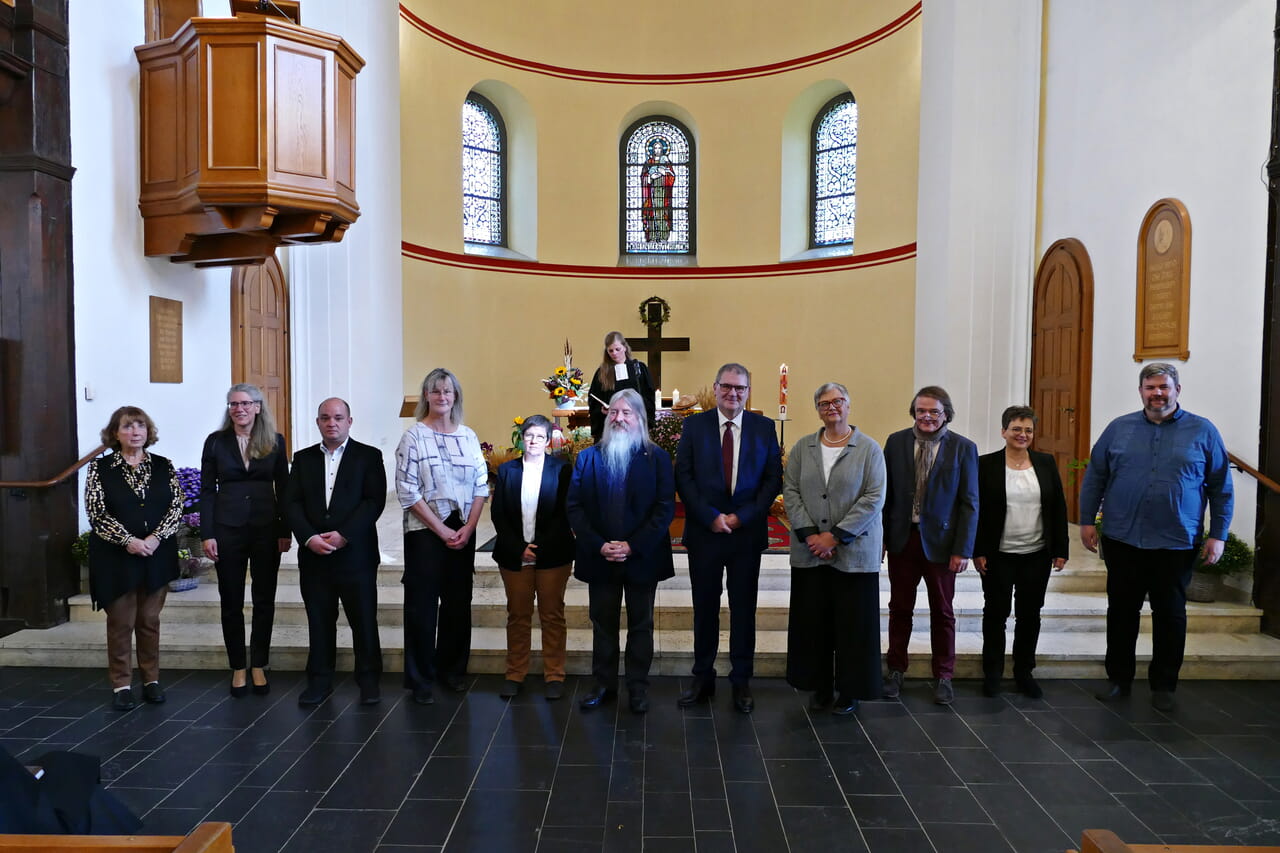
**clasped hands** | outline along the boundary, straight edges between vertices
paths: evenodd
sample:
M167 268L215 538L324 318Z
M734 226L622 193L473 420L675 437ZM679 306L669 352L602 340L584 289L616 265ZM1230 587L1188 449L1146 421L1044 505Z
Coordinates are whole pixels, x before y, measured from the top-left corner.
M819 559L826 560L833 558L835 551L839 544L833 535L828 532L807 535L805 542L812 555Z
M160 539L153 534L150 534L143 538L132 537L124 547L129 554L145 556L150 556L154 554L160 543Z
M329 554L347 545L348 541L336 530L323 533L318 533L308 539L306 547L314 553L322 555Z
M601 554L607 561L614 562L624 562L631 555L632 551L631 546L626 541L606 541L599 550Z
M720 513L713 521L710 526L710 530L714 533L731 533L736 530L742 525L736 513L725 514Z

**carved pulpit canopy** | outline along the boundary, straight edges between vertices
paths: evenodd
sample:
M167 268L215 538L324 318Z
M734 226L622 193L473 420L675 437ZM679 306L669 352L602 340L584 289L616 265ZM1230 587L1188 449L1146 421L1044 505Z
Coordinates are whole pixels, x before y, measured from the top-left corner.
M256 16L239 18L192 18L171 37L134 48L140 65L141 142L141 187L139 205L144 221L144 254L203 267L261 263L280 245L337 242L360 214L355 195L355 78L365 62L342 38L278 18Z

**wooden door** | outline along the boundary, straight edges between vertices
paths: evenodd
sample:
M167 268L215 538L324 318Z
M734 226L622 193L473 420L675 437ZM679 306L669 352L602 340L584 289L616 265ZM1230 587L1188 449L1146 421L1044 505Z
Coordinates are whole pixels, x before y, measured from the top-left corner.
M273 255L261 265L236 266L232 274L232 367L233 383L251 383L261 388L275 418L278 431L284 436L287 449L291 444L291 402L289 382L289 364L288 293L283 271L277 259Z
M1046 252L1037 271L1034 288L1033 317L1031 403L1040 417L1035 449L1054 454L1066 490L1069 520L1077 523L1080 481L1083 475L1082 464L1089 456L1091 385L1093 278L1090 259L1084 245L1075 238L1065 238L1054 243Z

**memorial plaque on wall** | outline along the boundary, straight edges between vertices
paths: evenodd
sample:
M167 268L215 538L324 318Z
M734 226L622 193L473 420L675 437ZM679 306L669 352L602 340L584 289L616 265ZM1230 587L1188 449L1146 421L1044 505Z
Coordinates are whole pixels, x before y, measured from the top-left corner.
M150 380L154 383L181 383L183 379L182 301L150 296Z
M1137 302L1134 361L1167 357L1185 360L1189 358L1189 308L1191 223L1185 206L1177 199L1167 198L1154 203L1143 219L1138 238Z

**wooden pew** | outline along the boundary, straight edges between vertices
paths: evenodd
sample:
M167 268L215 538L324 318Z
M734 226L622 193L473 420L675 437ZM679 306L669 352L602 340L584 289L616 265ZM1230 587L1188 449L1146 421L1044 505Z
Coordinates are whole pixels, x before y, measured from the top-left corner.
M1080 851L1071 850L1066 853L1280 853L1280 847L1200 845L1127 844L1120 840L1113 832L1105 830L1085 830L1082 835Z
M7 853L72 853L76 851L100 851L112 853L234 853L231 834L231 824L224 822L201 823L193 832L186 836L93 836L57 835L0 835L0 851Z

